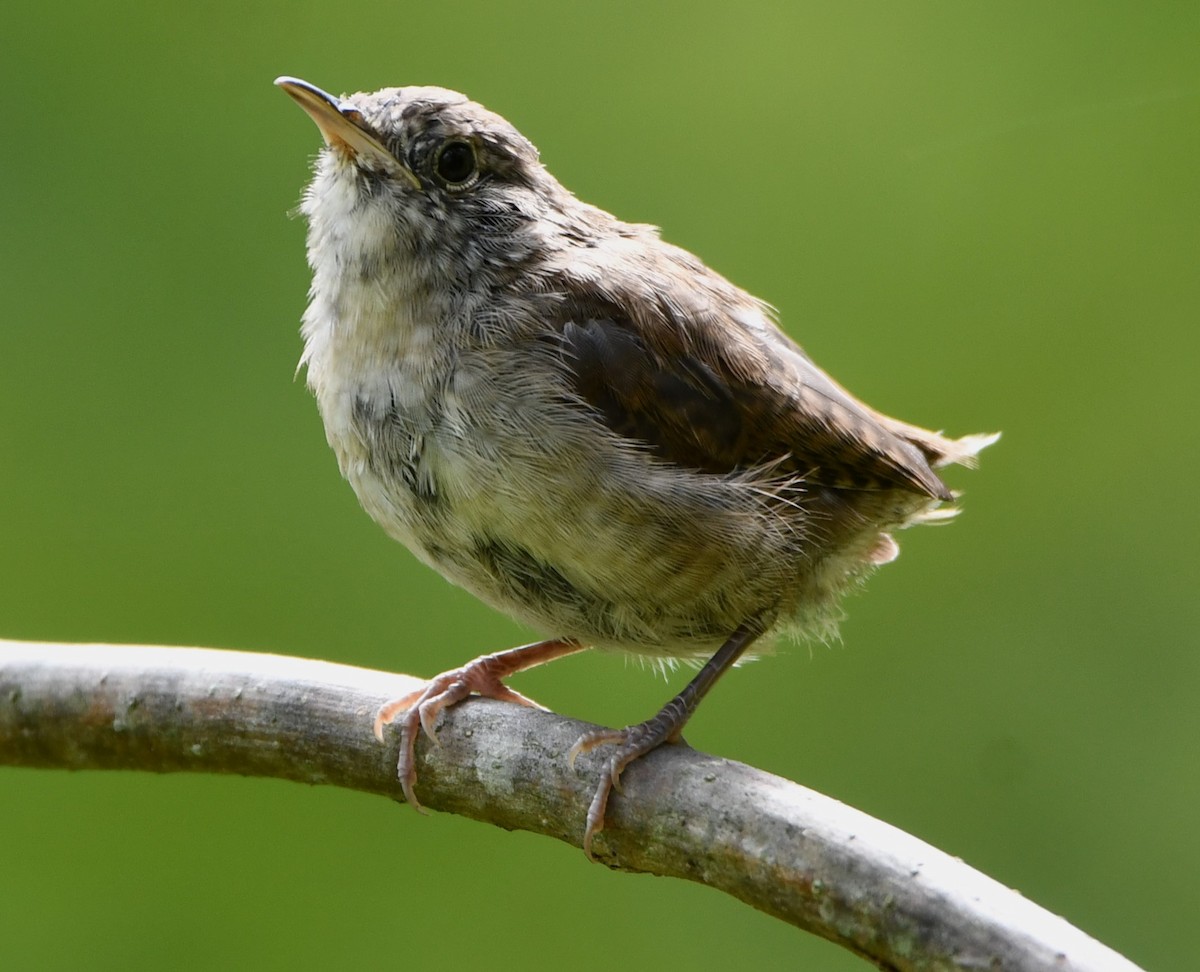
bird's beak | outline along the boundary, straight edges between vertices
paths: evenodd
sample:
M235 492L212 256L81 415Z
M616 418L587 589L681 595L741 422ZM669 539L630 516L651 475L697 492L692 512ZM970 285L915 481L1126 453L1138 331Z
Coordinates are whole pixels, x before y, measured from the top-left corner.
M391 176L407 179L414 188L421 188L416 177L373 133L358 110L312 84L296 78L284 76L276 79L275 84L283 89L313 119L320 131L326 144L364 167L377 169Z

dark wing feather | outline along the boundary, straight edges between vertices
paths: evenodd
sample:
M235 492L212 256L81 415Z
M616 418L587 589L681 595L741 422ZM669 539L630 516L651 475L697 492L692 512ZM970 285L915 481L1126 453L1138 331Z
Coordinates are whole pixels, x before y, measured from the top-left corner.
M573 392L590 404L609 427L622 436L645 443L659 457L688 468L722 474L768 463L816 484L853 489L901 488L947 501L952 494L930 467L937 454L917 447L939 439L930 432L927 440L910 440L887 426L891 421L855 399L813 364L799 348L773 326L751 329L710 313L702 320L687 315L687 308L658 301L654 309L634 316L610 295L566 300L561 304L559 332Z
M607 318L565 322L562 335L574 382L574 390L603 416L606 424L618 434L648 444L657 455L682 466L720 473L727 472L746 464L745 416L731 390L703 361L683 353L667 361L649 351L633 330Z

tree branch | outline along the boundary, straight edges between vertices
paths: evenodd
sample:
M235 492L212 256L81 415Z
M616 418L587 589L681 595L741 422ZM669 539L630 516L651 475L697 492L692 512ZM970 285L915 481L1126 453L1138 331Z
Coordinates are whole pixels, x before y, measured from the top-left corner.
M722 890L759 909L843 946L889 970L1030 970L1136 972L1136 966L1060 919L940 851L882 822L789 781L681 746L666 746L635 762L623 775L623 792L610 802L606 828L595 843L598 858L615 869L687 878ZM396 737L380 747L370 730L377 706L418 686L419 679L288 657L193 648L0 642L0 764L31 767L232 773L340 786L401 799L395 776ZM564 755L581 732L593 727L546 712L485 700L475 700L446 712L436 747L425 740L418 747L419 795L426 806L513 829L536 832L579 846L589 799L603 754L582 758L572 773Z

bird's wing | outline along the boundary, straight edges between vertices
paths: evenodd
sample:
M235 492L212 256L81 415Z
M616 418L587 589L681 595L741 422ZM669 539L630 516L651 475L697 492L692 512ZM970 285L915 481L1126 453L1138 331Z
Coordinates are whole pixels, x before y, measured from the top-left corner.
M705 286L723 288L720 294L704 293L705 285L669 300L615 290L610 281L598 281L594 287L572 286L558 307L558 329L571 389L617 434L647 444L656 456L682 466L722 474L767 463L816 484L855 489L900 488L946 501L953 496L931 467L942 457L938 446L953 444L933 433L891 421L858 401L824 373L772 323L768 310L708 270Z

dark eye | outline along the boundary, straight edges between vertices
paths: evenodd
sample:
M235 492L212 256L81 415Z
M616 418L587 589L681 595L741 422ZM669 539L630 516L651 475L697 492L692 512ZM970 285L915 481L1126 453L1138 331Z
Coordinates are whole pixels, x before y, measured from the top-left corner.
M452 140L445 143L440 147L435 162L435 171L441 179L450 184L459 184L467 182L475 173L477 166L475 153L472 145L466 141Z

